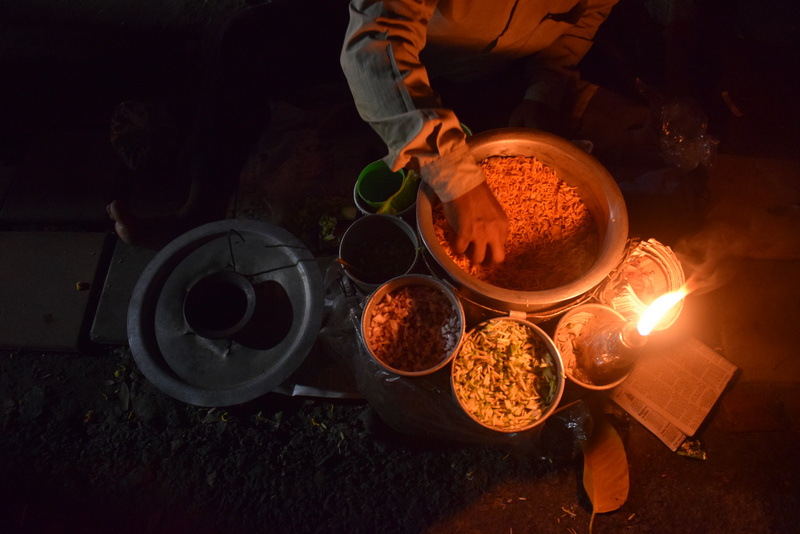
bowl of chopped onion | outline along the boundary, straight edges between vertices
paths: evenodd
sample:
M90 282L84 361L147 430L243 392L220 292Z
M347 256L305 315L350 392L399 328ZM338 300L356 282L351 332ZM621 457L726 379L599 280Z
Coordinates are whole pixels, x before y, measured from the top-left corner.
M503 312L524 311L529 317L568 307L598 285L618 266L624 255L628 236L628 216L624 200L616 181L598 160L568 140L546 132L521 128L508 128L484 132L471 136L467 141L470 151L486 176L487 183L510 220L504 262L497 264L472 264L465 255L456 253L451 246L453 233L445 218L442 204L428 184L422 184L417 197L417 227L426 252L425 260L436 275L448 279L462 298L490 310Z
M428 275L410 274L394 278L381 285L367 298L361 320L361 332L364 343L370 356L387 371L404 376L418 376L430 374L444 368L455 355L465 333L465 319L463 307L455 294L443 283Z
M451 386L458 403L467 415L481 425L492 430L509 433L529 430L540 424L554 412L563 394L565 377L559 353L549 336L540 328L527 320L508 317L499 317L482 322L467 333L457 355L453 360L451 371Z

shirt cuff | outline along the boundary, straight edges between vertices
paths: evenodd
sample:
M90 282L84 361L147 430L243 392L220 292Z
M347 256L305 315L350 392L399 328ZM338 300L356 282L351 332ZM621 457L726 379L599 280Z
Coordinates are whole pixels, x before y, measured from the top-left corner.
M486 180L482 169L478 164L466 144L462 145L444 156L420 168L421 179L431 186L434 191L442 202L449 202L471 190Z

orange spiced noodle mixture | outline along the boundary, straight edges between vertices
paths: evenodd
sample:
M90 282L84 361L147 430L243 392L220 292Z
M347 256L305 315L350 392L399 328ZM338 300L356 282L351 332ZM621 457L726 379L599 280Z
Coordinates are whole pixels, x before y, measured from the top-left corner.
M473 265L465 256L455 254L450 245L452 231L445 219L441 203L437 204L433 211L434 230L444 250L460 268L482 281L501 288L524 291L536 291L556 288L576 280L589 269L596 259L599 247L599 233L593 217L573 187L569 186L556 176L555 172L534 157L516 156L492 156L479 162L487 177L487 183L510 218L505 261L497 265Z

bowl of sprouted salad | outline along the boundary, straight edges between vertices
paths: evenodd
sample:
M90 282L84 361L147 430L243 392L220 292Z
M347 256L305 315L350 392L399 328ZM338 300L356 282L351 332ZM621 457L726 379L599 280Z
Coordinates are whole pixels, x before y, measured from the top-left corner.
M452 364L451 383L454 395L464 412L476 422L489 429L508 433L529 430L540 424L555 411L563 393L565 377L559 353L549 336L539 327L526 320L508 317L498 317L481 323L467 333Z

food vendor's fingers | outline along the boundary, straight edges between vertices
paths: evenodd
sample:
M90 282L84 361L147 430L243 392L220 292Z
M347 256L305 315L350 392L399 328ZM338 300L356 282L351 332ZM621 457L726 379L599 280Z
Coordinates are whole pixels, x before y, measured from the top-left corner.
M483 182L466 193L443 205L445 215L454 233L451 244L456 254L466 254L472 263L479 264L486 260L491 253L491 249L500 249L505 242L508 225L508 218L486 182ZM494 255L495 259L502 258L503 252Z
M462 233L454 232L454 236L451 242L451 246L456 254L465 254L471 243L470 239L463 235Z
M485 242L481 240L482 241L473 241L470 245L468 253L470 260L473 264L478 265L482 263L487 257L487 250L488 246Z
M486 257L493 263L498 264L503 262L505 258L505 247L503 243L497 242L492 242L487 245L489 252Z

